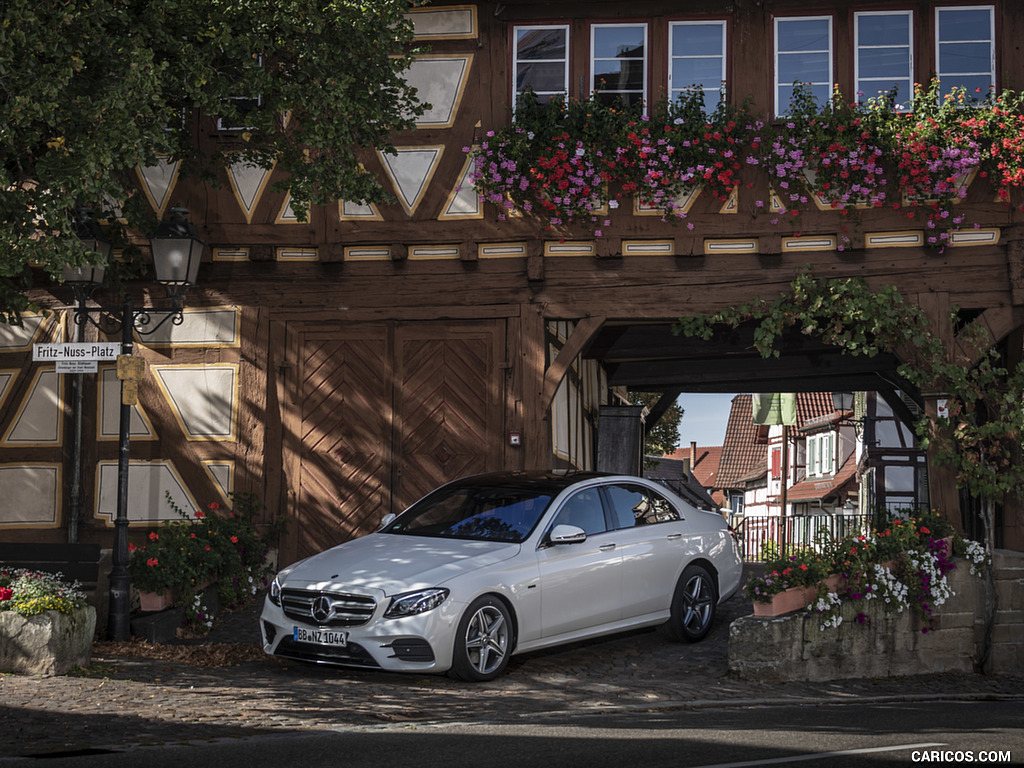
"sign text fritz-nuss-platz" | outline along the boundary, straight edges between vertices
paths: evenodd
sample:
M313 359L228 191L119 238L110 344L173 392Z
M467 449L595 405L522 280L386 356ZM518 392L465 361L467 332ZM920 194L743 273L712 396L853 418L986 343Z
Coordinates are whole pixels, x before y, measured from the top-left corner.
M120 351L120 343L100 342L92 343L85 342L81 343L67 343L33 344L33 361L54 361L71 360L94 361L115 361Z

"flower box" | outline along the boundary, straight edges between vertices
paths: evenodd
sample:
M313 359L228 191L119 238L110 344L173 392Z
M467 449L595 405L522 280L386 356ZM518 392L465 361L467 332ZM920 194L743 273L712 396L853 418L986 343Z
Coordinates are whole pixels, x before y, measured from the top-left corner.
M44 676L63 675L76 666L84 666L89 663L96 626L96 610L91 606L83 606L66 613L50 610L30 616L24 616L14 611L0 611L0 670Z
M152 612L164 610L174 605L178 599L177 590L167 590L161 594L151 592L139 591L140 610L146 612Z
M772 596L770 602L753 601L754 616L771 617L778 616L804 609L814 600L818 592L817 587L805 587L801 586L787 589Z

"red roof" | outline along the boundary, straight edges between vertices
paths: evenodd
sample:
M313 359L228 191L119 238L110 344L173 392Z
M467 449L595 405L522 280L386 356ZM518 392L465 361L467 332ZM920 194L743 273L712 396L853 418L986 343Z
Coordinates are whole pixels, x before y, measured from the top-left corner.
M855 455L851 454L833 478L806 478L796 483L787 490L787 501L792 502L820 500L839 495L842 490L855 479L856 467Z
M719 491L713 491L718 473L721 455L723 448L719 446L699 447L692 443L689 448L681 448L668 455L666 458L677 460L690 460L691 474L702 486L708 490L713 500L720 505L724 502L724 495Z
M759 470L766 471L767 463L767 445L757 441L758 425L753 423L752 399L751 394L738 394L733 399L717 476L715 482L715 488L742 488L741 479L749 476Z

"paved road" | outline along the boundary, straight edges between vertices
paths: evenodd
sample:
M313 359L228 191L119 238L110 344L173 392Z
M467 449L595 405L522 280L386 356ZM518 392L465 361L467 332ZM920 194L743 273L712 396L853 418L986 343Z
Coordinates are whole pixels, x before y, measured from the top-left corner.
M1024 678L941 675L814 684L760 684L729 678L727 660L728 622L751 611L749 603L737 598L727 603L709 638L698 644L673 645L651 630L514 658L506 675L487 684L467 685L436 676L400 675L302 665L263 657L233 666L203 667L179 661L116 655L99 646L92 665L83 675L44 679L0 674L0 756L49 755L74 750L291 735L386 726L407 729L461 723L529 722L541 717L704 710L725 705L736 707L812 703L951 701L989 699L1016 705L1024 698ZM241 640L253 651L257 630L252 615L227 616L207 645L183 649L199 655L218 656L223 639Z

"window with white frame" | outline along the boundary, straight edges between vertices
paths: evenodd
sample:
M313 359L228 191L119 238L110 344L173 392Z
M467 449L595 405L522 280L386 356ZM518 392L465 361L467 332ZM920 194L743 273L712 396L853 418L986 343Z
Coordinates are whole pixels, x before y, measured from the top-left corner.
M896 93L896 111L909 111L913 95L913 50L912 11L887 11L883 12L855 12L855 77L857 101L864 102Z
M711 113L725 96L726 64L726 21L682 21L669 23L669 61L668 80L669 98L674 101L684 94L693 91L697 85L703 89L705 111Z
M630 106L645 102L647 87L647 24L594 24L591 28L591 89L598 93L598 98L605 104L619 103Z
M830 99L833 83L832 16L816 16L812 17L777 17L774 24L775 62L774 70L775 84L775 115L784 115L788 110L794 90L794 83L807 84L819 104L825 104Z
M809 476L820 476L833 474L833 433L823 433L818 435L812 435L807 438L807 472Z
M217 129L223 131L240 131L249 130L253 127L243 120L246 115L262 106L262 94L252 95L232 94L224 97L225 101L232 102L239 119L234 121L237 125L223 118L217 118ZM263 66L263 60L261 55L254 55L251 62L246 61L240 64L237 59L232 61L233 65L242 69L248 69ZM236 80L241 81L242 75L240 71Z
M513 53L514 92L516 96L529 89L535 93L541 103L547 103L555 96L567 96L569 86L569 29L567 25L540 25L536 26L516 26L513 31L515 43Z
M935 9L936 59L936 72L940 82L940 98L944 98L954 88L964 88L969 96L984 98L995 83L995 58L994 7L990 5L939 7Z

